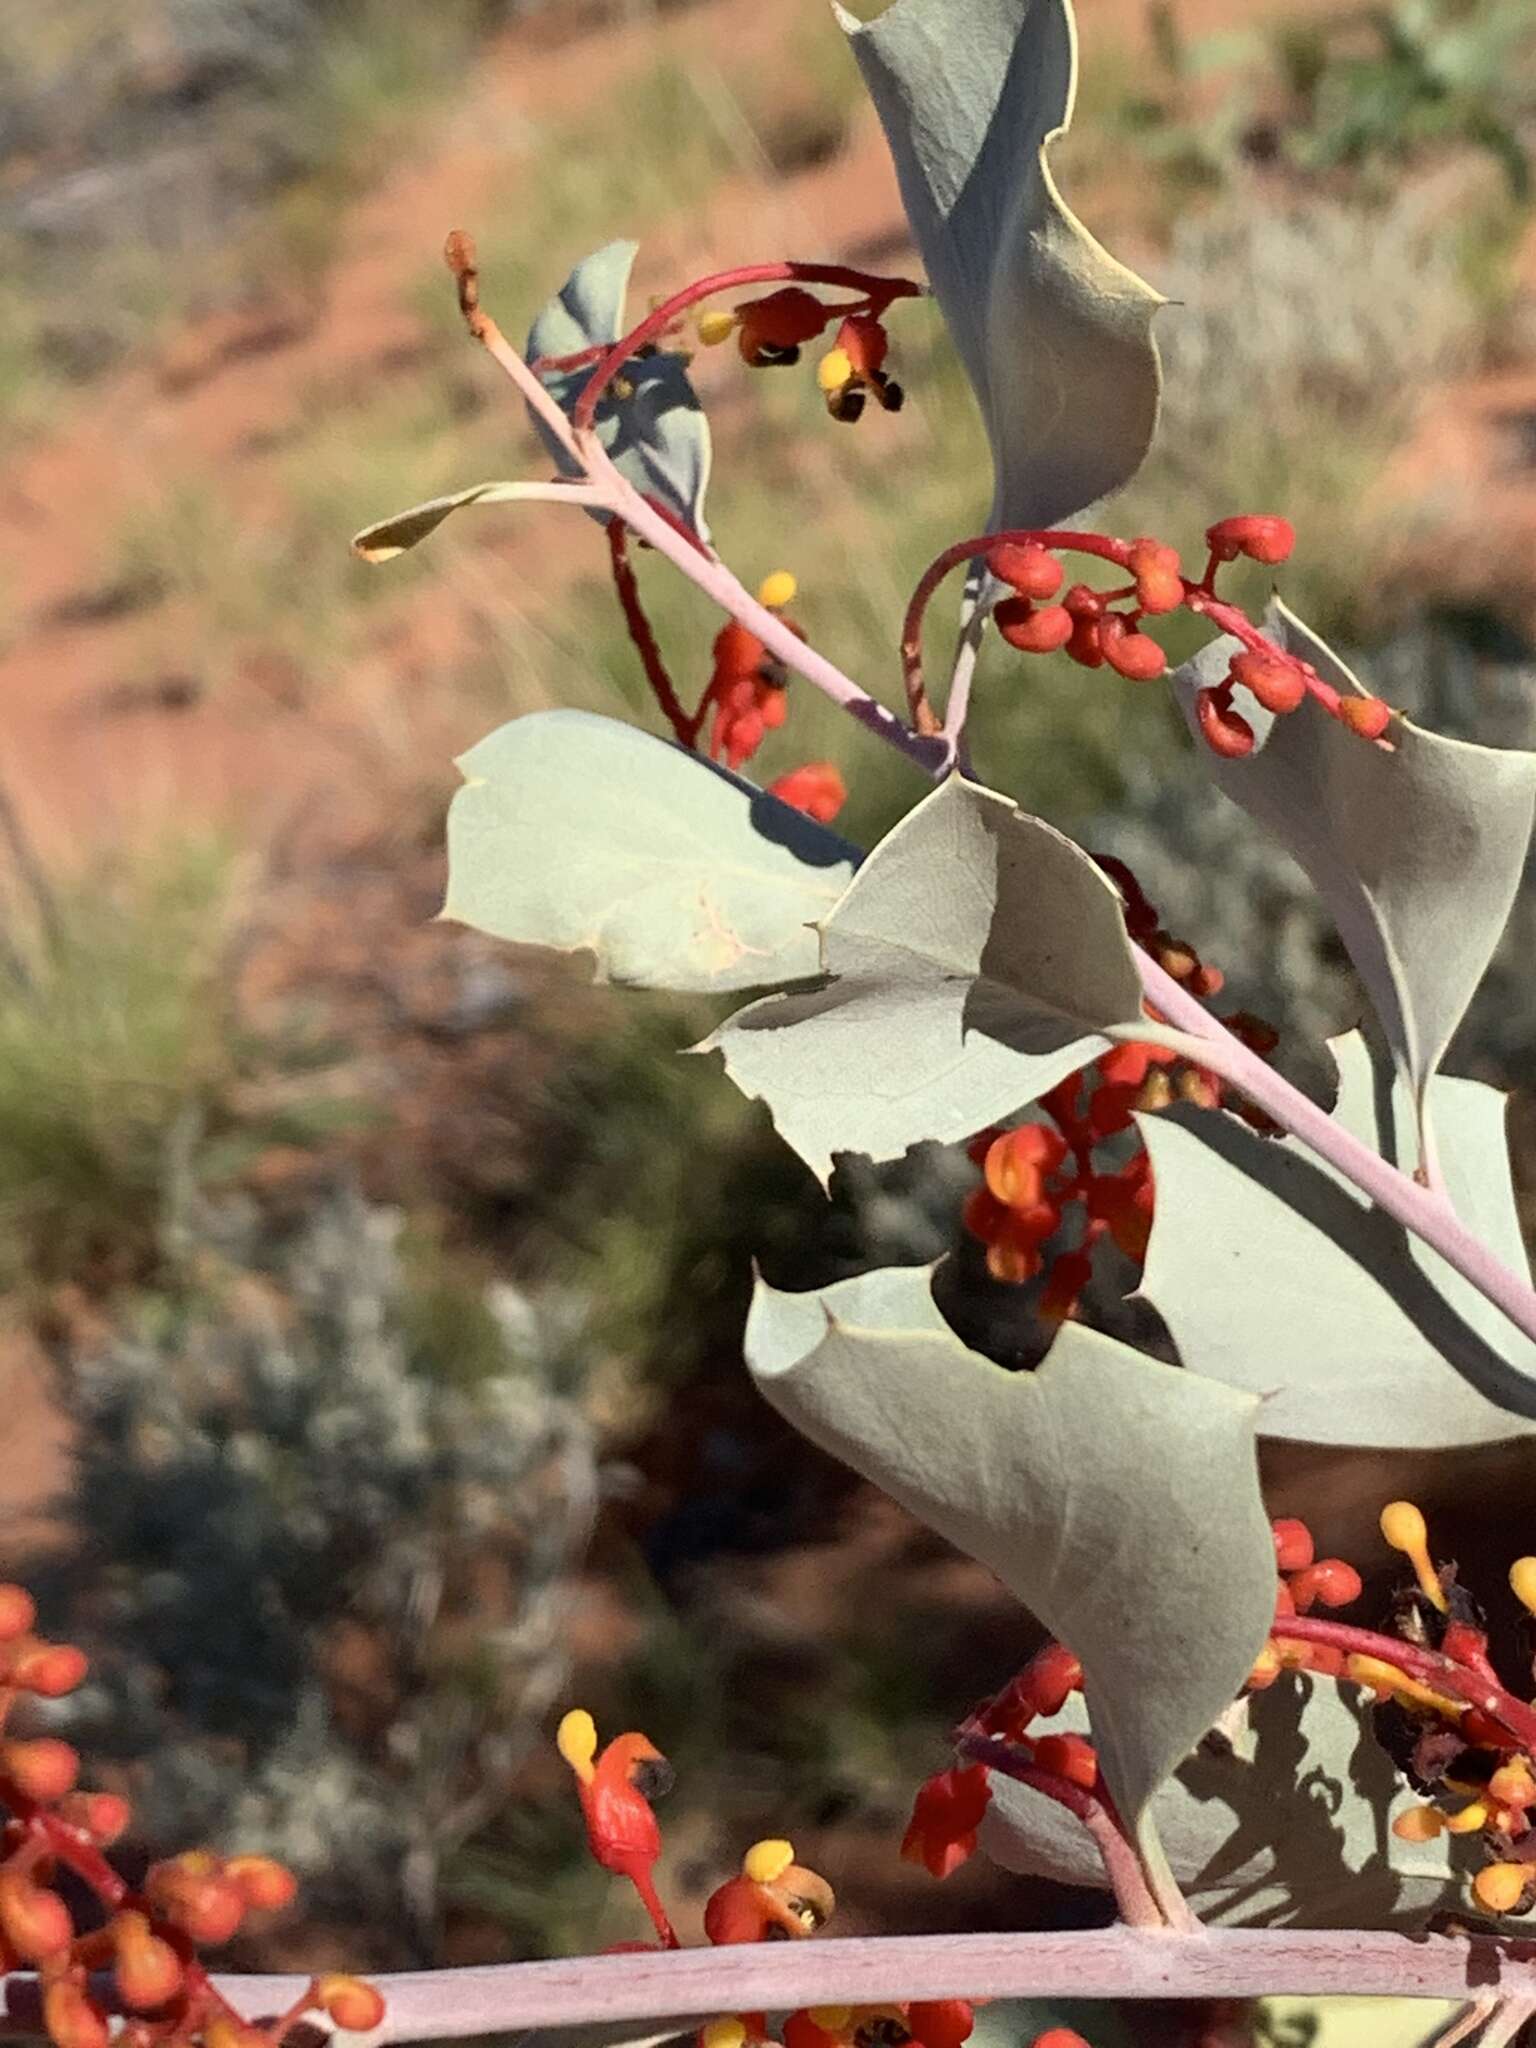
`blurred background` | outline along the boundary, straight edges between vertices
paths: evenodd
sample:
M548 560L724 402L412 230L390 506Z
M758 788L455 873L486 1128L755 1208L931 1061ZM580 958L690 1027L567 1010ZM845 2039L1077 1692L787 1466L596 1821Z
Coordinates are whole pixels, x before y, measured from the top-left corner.
M136 1802L138 1855L206 1839L282 1855L305 1880L307 1912L245 1959L396 1965L586 1950L642 1931L623 1889L590 1869L549 1729L567 1703L648 1732L677 1764L666 1880L683 1922L756 1836L787 1833L843 1895L837 1931L1022 1925L1039 1907L1019 1882L969 1867L940 1888L895 1855L913 1784L943 1761L943 1729L1027 1649L1026 1625L990 1580L789 1435L749 1391L738 1350L752 1255L790 1284L949 1248L972 1169L939 1152L839 1180L832 1207L709 1064L672 1057L712 1023L708 1007L594 991L582 971L436 922L453 756L510 715L571 702L650 720L592 524L533 509L481 515L385 572L349 558L350 532L416 498L530 463L521 414L459 328L439 248L454 225L479 239L486 301L514 338L578 259L618 233L640 238L639 290L783 253L899 268L911 261L883 143L822 0L9 0L0 47L0 1376L10 1438L0 1474L0 1561L97 1660L92 1686L56 1720ZM1283 511L1302 536L1284 591L1394 702L1467 737L1536 744L1536 27L1527 0L1081 0L1084 82L1060 180L1096 233L1165 290L1169 400L1158 450L1106 522L1195 549L1214 516ZM748 375L729 349L696 365L716 433L715 537L745 578L792 568L810 637L873 686L895 692L895 622L922 564L986 512L983 438L931 307L894 320L905 413L832 426L808 374ZM1297 877L1210 795L1157 693L1041 660L989 669L975 731L982 771L1094 847L1128 856L1169 921L1299 1048L1354 1014L1351 984ZM1528 898L1452 1065L1523 1091L1536 1077L1536 897ZM819 704L799 699L761 774L831 756L853 786L845 829L867 839L916 796L907 772ZM651 565L646 590L680 676L702 686L713 622ZM1028 1349L1029 1300L991 1287L962 1246L966 1289ZM1536 1119L1516 1095L1527 1185Z

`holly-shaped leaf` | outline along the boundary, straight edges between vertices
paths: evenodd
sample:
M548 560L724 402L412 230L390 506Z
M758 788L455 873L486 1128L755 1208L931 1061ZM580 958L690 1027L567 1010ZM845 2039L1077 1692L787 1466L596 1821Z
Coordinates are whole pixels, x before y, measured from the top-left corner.
M630 360L597 407L599 442L628 481L645 495L659 502L703 541L709 538L703 510L711 466L711 433L681 355L664 349ZM526 358L537 369L541 358L560 359L619 339L629 328L624 306L638 243L624 239L608 244L583 261L535 320L527 340ZM569 415L593 371L591 362L569 371L540 371L541 379ZM531 414L558 467L567 475L578 474L570 457L536 417ZM592 514L606 524L607 513Z
M520 718L498 729L459 760L466 784L453 799L448 821L449 887L443 914L498 938L594 955L597 978L633 986L688 991L730 991L808 977L817 971L818 951L813 925L840 896L857 862L857 850L798 811L692 754L622 724L578 711L556 711Z
M1094 1331L1066 1324L1037 1371L1011 1375L961 1344L934 1307L925 1270L892 1268L798 1297L759 1285L745 1336L748 1364L762 1393L804 1434L868 1478L950 1540L991 1568L1045 1626L1068 1641L1082 1662L1094 1736L1109 1786L1129 1822L1137 1824L1153 1794L1236 1695L1266 1637L1274 1602L1274 1549L1257 1481L1254 1430L1258 1401L1151 1360Z
M1157 1202L1141 1289L1163 1317L1187 1368L1264 1396L1260 1434L1325 1444L1437 1449L1492 1443L1528 1433L1536 1426L1536 1346L1447 1265L1298 1142L1260 1138L1229 1115L1180 1109L1138 1119L1152 1162ZM1426 1099L1450 1201L1465 1224L1514 1272L1527 1271L1509 1173L1502 1096L1476 1082L1435 1077ZM1335 1119L1357 1137L1409 1171L1416 1153L1414 1106L1406 1085L1356 1032L1331 1043L1341 1079Z
M1276 836L1307 874L1331 915L1370 996L1397 1062L1418 1095L1436 1070L1499 941L1520 881L1536 808L1536 754L1491 749L1425 732L1401 717L1388 726L1390 748L1366 743L1308 698L1297 711L1275 718L1245 700L1243 710L1259 741L1253 755L1241 760L1211 759L1211 771L1224 793ZM1363 695L1360 684L1325 644L1275 600L1265 624L1271 635L1346 695ZM1224 678L1237 642L1223 637L1205 648L1174 675L1174 689L1194 731L1196 693Z
M1161 373L1150 329L1161 295L1108 255L1064 205L1049 169L1048 146L1070 123L1076 76L1076 31L1069 0L899 0L865 25L837 9L887 134L906 211L936 296L975 391L992 446L997 479L991 526L1051 526L1127 481L1143 460L1156 422Z
M1289 1674L1247 1700L1232 1736L1213 1732L1152 1798L1151 1815L1174 1876L1199 1917L1211 1924L1381 1928L1416 1926L1436 1906L1455 1902L1458 1866L1468 1863L1467 1848L1444 1836L1427 1843L1404 1843L1391 1832L1395 1815L1418 1801L1374 1735L1365 1698L1324 1680ZM1033 1791L994 1772L991 1802L979 1833L979 1847L1006 1870L1099 1889L1105 1880L1097 1853L1071 1815ZM1052 1728L1084 1730L1088 1724L1075 1698Z
M1106 1049L1107 1035L1155 1040L1161 1033L1143 1017L1140 983L1115 889L1084 852L1053 828L1017 809L1010 800L955 775L917 805L876 848L821 928L824 987L767 998L734 1016L702 1049L722 1051L728 1072L746 1094L764 1099L782 1136L824 1180L837 1152L894 1158L919 1140L956 1141L1017 1110Z

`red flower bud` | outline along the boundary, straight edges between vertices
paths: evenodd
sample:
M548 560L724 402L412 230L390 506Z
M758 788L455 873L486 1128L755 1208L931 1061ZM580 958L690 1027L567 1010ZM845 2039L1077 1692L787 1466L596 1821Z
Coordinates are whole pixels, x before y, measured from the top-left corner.
M73 1937L73 1924L67 1908L57 1894L36 1884L28 1873L0 1868L0 1932L14 1952L28 1962L39 1963L67 1949Z
M1184 602L1184 587L1178 551L1149 537L1142 537L1133 542L1129 551L1129 566L1137 584L1137 603L1144 612L1154 615L1166 614L1178 608Z
M1340 1559L1324 1559L1307 1567L1292 1578L1290 1584L1297 1612L1304 1615L1316 1602L1331 1609L1348 1605L1360 1597L1362 1586L1360 1575L1351 1565Z
M974 2006L968 2001L960 1999L912 2002L908 2008L907 2023L915 2039L926 2048L960 2048L974 2030L975 2020Z
M769 785L769 793L821 823L830 823L838 814L847 798L846 786L838 769L831 762L813 762L782 775Z
M919 1788L900 1852L905 1860L922 1863L936 1879L946 1877L975 1851L977 1830L992 1796L985 1768L974 1765L966 1767L953 1767L930 1778Z
M1271 1525L1275 1547L1277 1571L1287 1574L1301 1570L1312 1564L1315 1554L1313 1537L1307 1525L1299 1519L1287 1517L1274 1520Z
M46 2031L56 2048L109 2048L110 2030L106 2013L73 1978L48 1984L44 1993L43 2010Z
M1368 740L1377 740L1385 730L1392 716L1392 708L1379 698L1344 696L1339 700L1338 718L1354 732Z
M1248 757L1254 751L1255 739L1252 727L1211 689L1202 689L1197 693L1196 706L1197 722L1202 736L1211 750L1224 758L1237 759Z
M1118 614L1107 614L1100 623L1100 643L1104 658L1110 666L1126 679L1138 681L1154 681L1165 673L1167 665L1166 654L1160 645L1149 636L1128 628Z
M1061 605L1048 606L1037 609L1026 598L1010 598L997 605L994 615L1000 634L1007 643L1018 651L1040 654L1058 651L1067 645L1076 630L1072 616Z
M181 1960L170 1944L152 1931L148 1918L139 1911L124 1911L116 1915L107 1928L115 1947L114 1975L122 2002L135 2011L150 2011L169 2002L182 1988L184 1977Z
M297 1892L297 1879L287 1867L269 1856L246 1855L228 1859L224 1869L224 1876L238 1888L247 1906L252 1909L266 1912L281 1911L291 1904Z
M36 1618L35 1604L24 1588L11 1583L0 1583L0 1642L9 1642L26 1635L34 1626Z
M1245 649L1232 658L1230 673L1233 681L1247 688L1265 709L1277 715L1289 713L1299 707L1306 694L1306 679L1299 665L1278 654L1252 649Z
M1209 528L1206 537L1211 551L1221 561L1231 561L1241 554L1263 563L1274 565L1286 561L1294 549L1295 533L1291 523L1281 517L1269 515L1238 515L1219 521Z
M1079 1734L1042 1735L1035 1743L1035 1761L1040 1768L1085 1790L1091 1790L1098 1780L1098 1756L1091 1742Z
M321 2008L339 2027L352 2032L369 2032L382 2023L386 2008L384 1999L375 1987L354 1976L330 1972L316 1981L316 1998Z
M60 1800L74 1788L80 1767L80 1757L70 1744L56 1738L38 1738L33 1740L0 1742L0 1771L28 1798L47 1804Z
M1061 1710L1070 1694L1081 1686L1083 1673L1080 1660L1061 1643L1052 1642L1044 1646L1030 1661L1016 1683L1018 1691L1035 1713L1043 1717L1052 1717Z
M1035 544L1001 540L993 546L986 556L986 564L992 575L1011 586L1021 597L1039 602L1052 598L1061 587L1064 572L1059 562L1043 548Z

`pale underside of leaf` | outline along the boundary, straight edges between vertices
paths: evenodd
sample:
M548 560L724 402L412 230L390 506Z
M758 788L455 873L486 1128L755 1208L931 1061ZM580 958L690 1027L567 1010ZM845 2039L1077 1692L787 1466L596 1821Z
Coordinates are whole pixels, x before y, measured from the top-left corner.
M1327 1681L1287 1675L1247 1701L1246 1726L1237 1745L1214 1735L1183 1763L1152 1799L1151 1814L1174 1876L1200 1918L1212 1924L1382 1928L1416 1926L1436 1907L1455 1902L1457 1873L1469 1856L1446 1837L1427 1844L1401 1842L1390 1830L1396 1814L1419 1802L1373 1734L1363 1697ZM1005 1869L1070 1884L1103 1887L1104 1876L1095 1851L1070 1814L1015 1781L993 1774L991 1804L980 1833L980 1848ZM1052 1727L1084 1729L1087 1723L1075 1703Z
M361 530L350 543L354 552L371 564L385 563L412 549L431 536L454 512L473 506L489 506L547 496L542 486L497 479L421 503Z
M1140 1290L1164 1318L1186 1367L1264 1396L1260 1434L1323 1444L1434 1449L1493 1443L1528 1434L1536 1423L1536 1347L1458 1275L1298 1143L1260 1138L1226 1114L1180 1110L1138 1119L1152 1162L1158 1202ZM1427 1094L1450 1198L1463 1222L1515 1271L1526 1271L1504 1137L1504 1098L1478 1083L1436 1076ZM1416 1144L1412 1098L1384 1054L1375 1063L1358 1033L1332 1043L1341 1078L1336 1121L1388 1158L1411 1163Z
M1308 698L1301 708L1278 719L1242 702L1260 744L1247 760L1209 760L1222 792L1278 838L1316 886L1361 976L1399 1066L1419 1095L1441 1060L1502 934L1522 873L1536 806L1536 754L1487 748L1425 732L1399 717L1388 728L1391 750L1362 741ZM1331 651L1276 600L1265 624L1272 635L1347 695L1363 695L1360 684ZM1224 678L1237 642L1220 638L1174 675L1175 692L1194 731L1196 692Z
M921 1140L956 1141L1019 1109L1106 1049L1110 1036L1164 1037L1143 1015L1140 984L1117 893L1073 842L995 793L953 776L910 812L871 854L822 928L823 988L766 999L733 1017L703 1048L722 1051L730 1076L746 1094L764 1099L782 1136L823 1179L840 1151L892 1158Z
M1265 1638L1273 1607L1273 1544L1259 1491L1253 1438L1257 1401L1154 1362L1102 1335L1069 1323L1035 1373L1011 1375L963 1346L936 1311L925 1271L892 1268L803 1297L759 1287L747 1328L746 1357L761 1391L795 1426L992 1570L1083 1661L1094 1729L1109 1786L1134 1824L1154 1792L1236 1694Z
M1048 144L1070 124L1076 72L1076 28L1069 0L900 0L869 24L836 7L886 131L907 214L942 311L974 387L993 450L996 478L992 526L1050 526L1123 484L1141 464L1155 428L1161 376L1151 327L1162 297L1104 250L1061 201L1047 162Z
M703 540L710 538L703 513L712 460L709 427L680 354L665 349L630 361L598 406L598 439L623 476L638 490L661 503ZM622 240L610 243L579 264L560 291L537 316L527 340L527 359L569 357L594 346L616 342L627 330L625 304L638 243ZM591 363L574 370L541 372L543 382L569 415L591 375ZM566 475L580 474L570 455L534 415L534 422L559 469ZM598 511L592 515L605 523L608 515Z
M684 750L619 723L573 710L515 719L476 746L458 763L466 779L448 814L449 884L444 915L504 940L593 954L598 978L639 987L710 991L739 990L813 975L819 962L814 923L840 895L857 861L857 851L801 813Z

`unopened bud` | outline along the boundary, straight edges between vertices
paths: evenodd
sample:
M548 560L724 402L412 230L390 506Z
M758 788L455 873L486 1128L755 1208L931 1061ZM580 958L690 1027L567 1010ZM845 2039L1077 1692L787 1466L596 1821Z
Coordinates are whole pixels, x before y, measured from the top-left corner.
M356 2032L371 2031L383 2022L386 2001L375 1987L354 1976L332 1973L318 1978L316 1986L316 1998L322 2009L344 2030Z

